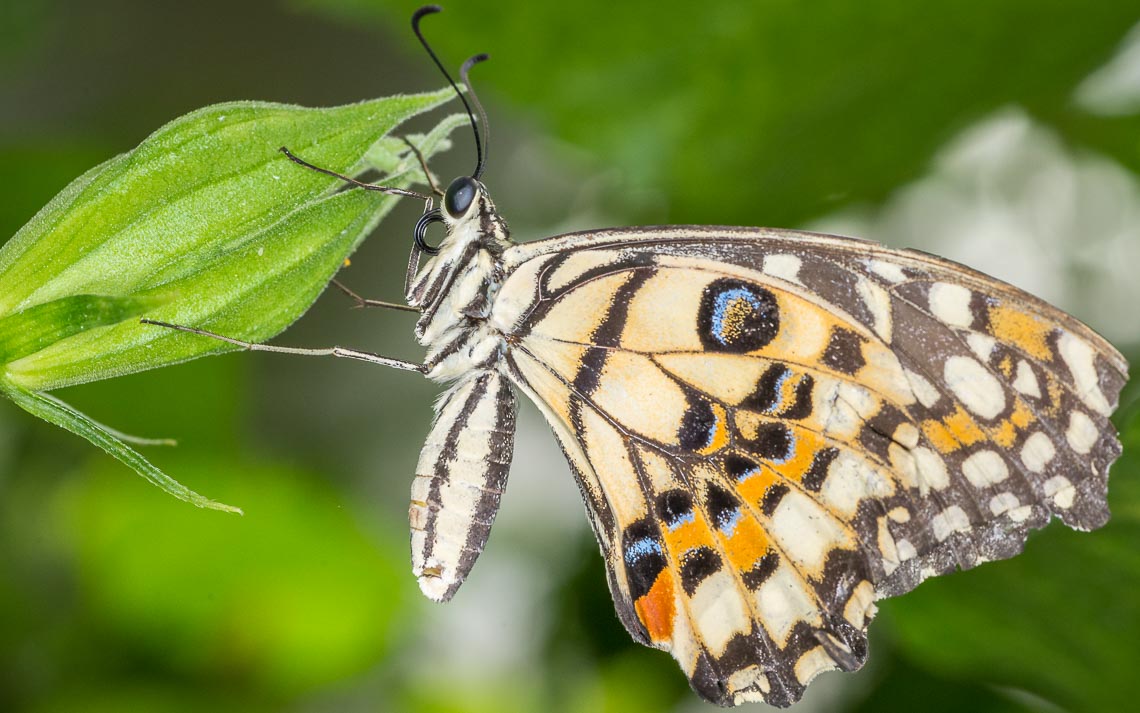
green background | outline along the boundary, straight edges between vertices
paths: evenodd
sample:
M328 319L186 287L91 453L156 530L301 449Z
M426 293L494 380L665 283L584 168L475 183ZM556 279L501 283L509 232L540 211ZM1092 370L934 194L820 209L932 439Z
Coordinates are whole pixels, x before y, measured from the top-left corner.
M197 491L244 508L245 518L194 509L161 493L91 446L0 401L0 711L712 710L693 695L668 655L636 647L613 615L601 565L568 470L535 410L524 407L512 483L488 550L455 601L443 607L423 601L408 569L407 489L437 388L413 375L332 361L239 353L69 389L59 394L101 422L134 434L177 437L177 449L146 450L155 464ZM710 223L822 228L938 252L1025 287L1076 313L1134 358L1140 353L1140 293L1131 277L1140 258L1140 88L1127 82L1129 34L1140 14L1130 2L984 2L524 3L453 3L424 26L450 67L480 50L493 56L472 74L491 115L492 145L486 183L520 241L586 227L646 223ZM238 98L330 105L441 85L406 25L415 3L331 0L172 3L12 1L0 7L0 234L10 236L74 176L137 143L162 123L205 104ZM1110 482L1114 521L1094 534L1073 533L1056 524L1030 539L1025 556L926 583L911 595L882 605L866 670L818 678L798 710L1128 711L1140 639L1140 427L1128 391L1118 420L1127 449ZM310 346L338 343L416 360L409 315L351 310L342 295L330 294L276 343ZM390 215L340 278L370 297L396 299L417 206L408 204ZM444 178L471 170L474 152L459 131L456 148L433 165ZM428 129L440 114L415 121L408 130Z

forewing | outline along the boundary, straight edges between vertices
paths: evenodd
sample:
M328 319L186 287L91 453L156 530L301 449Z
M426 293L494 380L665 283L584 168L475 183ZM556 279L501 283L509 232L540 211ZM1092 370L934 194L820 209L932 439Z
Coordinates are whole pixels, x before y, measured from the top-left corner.
M505 255L510 272L491 317L512 344L506 359L515 381L543 408L576 472L603 551L619 616L637 640L672 651L700 695L725 705L754 699L788 706L819 671L860 667L866 655L865 629L876 599L906 592L926 577L1019 553L1028 531L1055 516L1084 530L1104 524L1107 468L1121 449L1108 418L1125 378L1126 363L1114 349L1081 323L1021 291L950 262L864 242L800 233L682 227L568 236L514 248Z

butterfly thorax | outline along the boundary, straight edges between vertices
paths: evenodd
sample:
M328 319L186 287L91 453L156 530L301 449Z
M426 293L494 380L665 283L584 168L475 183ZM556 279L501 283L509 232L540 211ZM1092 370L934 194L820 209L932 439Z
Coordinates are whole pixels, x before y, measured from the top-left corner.
M497 361L505 344L502 334L488 324L491 306L504 278L501 254L511 243L505 222L501 219L480 185L479 194L468 210L458 218L443 212L447 233L434 256L420 270L407 296L409 304L422 310L415 332L417 340L429 349L425 361L428 377L438 381L451 381L463 375L487 368Z

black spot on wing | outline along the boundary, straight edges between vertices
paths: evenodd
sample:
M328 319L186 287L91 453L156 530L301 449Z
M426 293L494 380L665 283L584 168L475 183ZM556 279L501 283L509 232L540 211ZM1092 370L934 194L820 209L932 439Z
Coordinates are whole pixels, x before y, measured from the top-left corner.
M648 593L660 572L666 567L667 562L659 533L655 524L650 519L641 519L628 526L622 536L622 552L626 570L631 600L636 601Z
M869 452L886 461L890 459L889 452L890 446L895 443L893 435L901 424L909 422L909 418L902 411L890 404L884 403L879 412L869 419L861 429L859 435L860 445Z
M779 556L774 550L769 550L748 570L743 572L742 576L744 583L750 590L754 591L760 587L772 574L779 564Z
M707 447L712 441L717 424L717 420L710 402L701 398L690 398L688 407L682 419L681 425L678 431L678 441L682 449L690 451L698 451Z
M794 393L794 400L779 415L783 418L797 420L810 416L812 412L812 394L815 383L814 376L804 373L796 385Z
M754 437L748 441L750 447L753 454L761 458L778 464L782 464L791 458L794 453L795 439L794 435L786 425L779 423L766 423L759 426Z
M719 529L723 529L740 515L739 509L740 505L738 498L728 491L714 483L710 482L708 485L705 505L711 522Z
M728 474L734 481L741 481L757 473L759 469L758 464L748 458L735 454L731 454L725 458L725 467Z
M782 386L785 380L793 374L783 363L773 363L766 369L757 382L754 392L739 405L743 408L760 412L767 412L779 403L782 395Z
M701 546L687 551L681 557L681 582L686 593L691 597L702 582L707 578L721 569L722 561L720 557L711 547Z
M814 492L819 492L828 474L829 469L832 463L839 455L839 449L832 447L825 447L816 452L811 464L802 477L801 483L805 489Z
M863 337L848 329L841 327L833 327L828 344L821 358L822 363L835 371L853 376L864 366L866 362L862 352L862 346L865 341Z
M686 521L693 519L692 513L693 503L691 494L687 490L673 489L663 493L658 497L657 511L663 522L671 529L676 527Z
M769 486L762 497L761 508L765 516L770 517L774 512L784 497L789 491L789 487L781 483L776 483Z
M597 389L600 379L601 373L608 355L608 350L600 347L589 347L585 352L574 379L573 384L575 391L585 397L589 396Z
M617 347L620 343L621 333L628 318L629 303L635 293L654 274L652 269L639 269L631 272L629 279L616 290L611 304L605 318L591 335L591 341L595 346L588 349L573 381L574 387L582 396L589 396L597 388L609 351L601 347ZM537 321L532 319L531 324Z

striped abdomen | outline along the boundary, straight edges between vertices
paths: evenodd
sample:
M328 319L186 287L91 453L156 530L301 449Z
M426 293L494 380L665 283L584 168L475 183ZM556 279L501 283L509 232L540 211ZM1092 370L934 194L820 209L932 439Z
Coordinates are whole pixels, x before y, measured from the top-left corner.
M500 502L512 454L517 402L507 380L496 371L478 371L454 386L440 402L435 421L422 450L412 486L410 516L413 570L425 595L437 601L448 601L462 583L485 545Z

